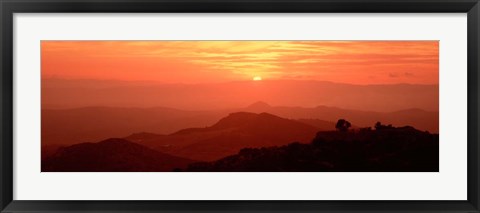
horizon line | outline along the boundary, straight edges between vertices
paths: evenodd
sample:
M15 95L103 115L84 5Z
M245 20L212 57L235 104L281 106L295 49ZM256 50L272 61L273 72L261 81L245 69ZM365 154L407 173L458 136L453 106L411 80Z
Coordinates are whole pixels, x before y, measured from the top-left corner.
M103 79L81 78L70 78L48 77L41 77L41 83L45 80L49 80L72 81L97 81L110 82L141 83L148 83L162 85L195 85L218 84L234 83L247 82L259 84L263 82L286 81L309 82L327 83L338 84L350 85L357 86L378 86L387 85L385 86L392 85L407 85L430 86L439 86L439 83L435 84L435 83L430 84L412 83L407 82L393 83L366 84L357 84L341 82L337 82L324 80L313 80L291 79L262 79L261 81L247 80L237 80L217 82L204 82L194 83L172 82L167 82L152 80L132 80L110 79Z
M161 108L165 109L182 111L189 112L204 112L221 111L236 110L240 110L237 112L242 112L241 110L246 109L257 103L262 103L266 104L270 108L282 107L293 108L313 109L321 107L334 108L342 110L354 111L363 112L384 113L384 114L388 113L392 113L411 110L420 110L426 112L439 113L439 111L434 111L420 108L416 107L407 108L391 111L380 111L366 110L346 108L336 106L322 105L318 105L310 107L308 106L297 106L275 105L270 105L269 103L262 101L256 101L246 106L240 107L223 108L213 109L201 109L197 110L183 109L174 107L162 106L151 106L147 107L135 106L119 106L97 105L93 105L73 107L58 108L52 107L54 108L41 106L41 110L71 110L93 108L106 108L129 109L144 109L144 110Z

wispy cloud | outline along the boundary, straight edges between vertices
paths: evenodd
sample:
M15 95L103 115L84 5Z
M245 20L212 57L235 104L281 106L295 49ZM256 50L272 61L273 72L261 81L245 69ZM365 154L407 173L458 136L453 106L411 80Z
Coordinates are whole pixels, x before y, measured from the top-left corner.
M45 57L42 74L49 74L62 75L61 70L69 70L68 75L85 75L87 69L103 72L105 76L121 73L130 73L128 77L136 76L132 71L126 70L138 67L136 74L138 79L153 77L161 78L168 71L172 79L177 72L180 80L189 79L194 82L197 76L198 81L221 79L225 80L246 79L259 75L266 79L299 79L324 80L364 84L384 80L386 84L407 81L417 83L438 83L438 42L434 41L107 41L43 41L42 46L42 53ZM62 63L57 60L69 61L71 63ZM208 77L201 73L210 73ZM81 65L82 69L73 68ZM94 78L101 75L95 73ZM110 71L105 71L108 66Z

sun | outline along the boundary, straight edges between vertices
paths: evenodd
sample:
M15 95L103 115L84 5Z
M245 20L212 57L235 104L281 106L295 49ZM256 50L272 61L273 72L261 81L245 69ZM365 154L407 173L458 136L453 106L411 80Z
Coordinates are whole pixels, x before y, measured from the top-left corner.
M262 77L260 76L255 76L254 78L253 76L253 81L261 81L262 79Z

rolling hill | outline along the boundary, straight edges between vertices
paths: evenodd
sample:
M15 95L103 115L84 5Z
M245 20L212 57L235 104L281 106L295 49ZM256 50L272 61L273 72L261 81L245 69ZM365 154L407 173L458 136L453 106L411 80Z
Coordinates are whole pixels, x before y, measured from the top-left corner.
M221 119L212 126L203 128L193 128L185 129L169 135L158 135L145 133L135 134L124 138L146 146L156 150L177 156L198 160L206 161L215 160L233 154L246 147L262 147L288 144L293 141L299 141L307 144L319 129L315 127L293 120L283 118L266 113L254 114L256 113L239 112L232 113L226 117Z
M112 138L96 143L83 143L61 148L57 150L54 154L42 160L42 172L158 172L171 171L176 168L183 168L195 161L184 158L177 157L162 153L131 142L124 139Z

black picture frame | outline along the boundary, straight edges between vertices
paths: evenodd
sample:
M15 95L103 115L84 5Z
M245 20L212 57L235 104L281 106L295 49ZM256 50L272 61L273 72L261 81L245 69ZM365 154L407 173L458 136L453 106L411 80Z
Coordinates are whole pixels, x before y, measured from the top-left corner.
M478 107L480 86L479 81L479 50L480 45L479 24L480 5L478 0L322 0L83 0L0 0L1 14L1 55L0 59L1 69L1 140L0 144L1 168L0 185L1 189L0 202L1 212L136 212L144 211L153 212L271 212L311 212L315 211L334 212L369 212L373 211L384 212L480 212L479 185L479 118ZM117 12L166 13L201 13L205 12L218 13L256 13L260 12L271 13L320 13L324 12L335 13L438 13L468 13L468 22L468 199L464 201L19 201L13 200L13 160L12 156L13 140L13 68L13 13L119 13Z

